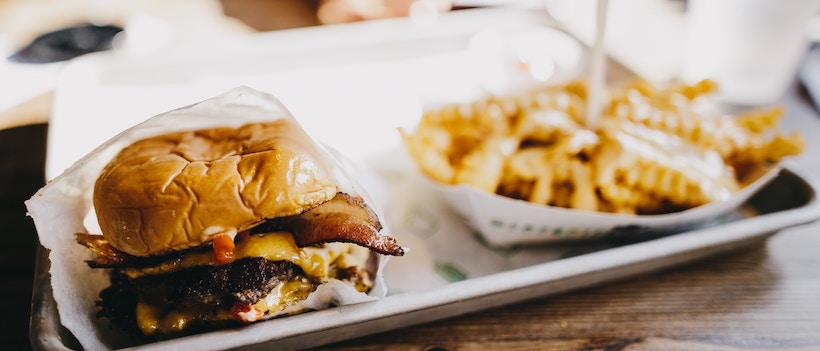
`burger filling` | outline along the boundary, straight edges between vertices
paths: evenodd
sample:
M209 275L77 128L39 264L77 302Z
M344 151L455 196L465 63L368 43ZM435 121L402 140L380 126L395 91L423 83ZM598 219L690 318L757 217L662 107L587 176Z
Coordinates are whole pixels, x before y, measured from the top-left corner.
M287 233L270 233L263 235L253 235L238 240L235 261L221 265L198 265L196 261L206 261L209 253L199 250L154 266L142 268L130 267L115 269L111 274L112 285L101 293L100 316L108 318L124 329L161 337L268 318L283 314L285 309L302 301L320 284L332 278L348 281L364 293L372 286L369 272L365 268L370 255L369 249L347 243L329 243L300 250L295 245L291 235ZM263 255L247 255L264 251Z
M361 292L367 292L372 286L371 278L375 271L374 251L398 255L404 252L392 239L378 235L380 224L371 222L375 216L357 199L341 193L336 198L300 215L270 220L235 236L231 242L226 244L223 237L204 247L194 248L161 256L137 257L127 255L110 246L100 235L77 234L78 241L96 253L97 257L88 264L96 268L111 268L111 286L101 292L98 304L101 308L98 315L109 319L116 325L125 330L157 338L169 337L264 319L288 313L288 308L302 301L321 284L333 279L348 282Z

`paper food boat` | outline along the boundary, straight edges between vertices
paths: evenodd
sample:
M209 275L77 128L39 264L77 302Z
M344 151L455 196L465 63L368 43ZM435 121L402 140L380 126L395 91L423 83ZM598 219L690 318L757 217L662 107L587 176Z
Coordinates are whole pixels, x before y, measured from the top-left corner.
M713 202L679 212L654 215L640 215L608 213L550 206L538 204L480 191L468 185L442 185L422 175L428 185L435 188L443 201L471 228L493 245L502 246L512 246L526 244L538 244L610 238L618 238L628 240L645 238L669 234L730 220L733 212L779 174L782 167L778 166L773 168L726 200Z

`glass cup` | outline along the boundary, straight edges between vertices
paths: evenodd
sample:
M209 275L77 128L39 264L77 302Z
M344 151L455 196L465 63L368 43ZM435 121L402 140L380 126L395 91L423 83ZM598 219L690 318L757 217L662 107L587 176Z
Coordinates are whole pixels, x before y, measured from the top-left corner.
M686 55L682 67L681 78L690 83L708 78L718 82L719 88L715 99L728 104L750 106L770 104L781 98L794 79L798 68L810 44L808 28L811 19L817 14L820 0L688 0Z

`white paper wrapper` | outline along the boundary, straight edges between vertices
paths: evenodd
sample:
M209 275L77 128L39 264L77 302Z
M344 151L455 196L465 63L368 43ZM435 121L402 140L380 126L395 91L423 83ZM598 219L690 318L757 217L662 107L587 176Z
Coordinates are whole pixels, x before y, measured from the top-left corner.
M683 211L658 215L630 215L580 210L535 204L494 194L485 193L466 185L443 185L422 176L431 187L435 188L441 197L463 220L469 226L478 232L491 244L499 246L510 246L522 244L536 244L596 239L623 235L625 239L640 239L641 235L659 235L678 232L713 223L722 216L736 209L770 181L776 177L781 168L775 167L725 201L717 201Z
M97 309L95 305L99 292L108 285L107 271L89 268L85 261L92 258L91 251L75 242L75 233L88 231L83 221L92 211L92 192L97 177L106 164L123 148L138 140L169 132L225 126L238 127L247 123L271 121L283 118L295 119L275 97L247 87L238 87L220 96L189 106L158 115L124 131L106 142L78 161L35 194L26 204L29 214L33 219L42 245L49 250L51 283L62 323L80 342L84 348L93 350L117 348L130 342L110 330L106 321L96 318ZM323 308L331 304L350 304L372 300L384 296L387 292L380 274L387 259L382 256L374 287L369 294L364 294L345 284L332 283L316 291L310 298L293 309L297 310L306 307L314 309ZM349 171L344 169L340 161L327 152L328 158L337 165L337 177L343 190L362 195L381 217L379 207L357 182L348 177Z

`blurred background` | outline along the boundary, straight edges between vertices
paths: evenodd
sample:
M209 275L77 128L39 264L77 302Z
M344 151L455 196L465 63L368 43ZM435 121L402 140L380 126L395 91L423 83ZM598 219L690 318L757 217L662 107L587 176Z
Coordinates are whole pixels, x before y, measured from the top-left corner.
M186 45L200 45L229 37L286 29L406 16L428 21L439 13L467 8L492 6L521 7L548 12L569 32L589 45L594 41L596 0L569 1L565 0L460 0L183 0L170 2L154 0L115 1L95 0L0 0L0 55L7 59L0 64L0 128L22 123L19 119L32 117L26 113L9 116L7 110L51 90L64 60L83 53L113 48L135 56ZM697 80L709 76L737 94L724 96L730 102L742 104L767 103L774 101L791 81L811 42L817 37L817 0L794 0L784 4L770 0L725 0L716 2L699 0L608 0L605 44L608 55L649 81L662 83L675 79ZM772 87L769 91L760 91L764 85Z

